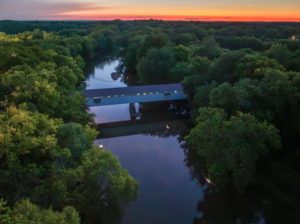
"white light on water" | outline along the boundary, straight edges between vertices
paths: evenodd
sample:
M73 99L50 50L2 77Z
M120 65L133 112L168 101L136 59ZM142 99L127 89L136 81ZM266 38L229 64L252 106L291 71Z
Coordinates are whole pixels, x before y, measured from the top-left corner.
M204 176L205 181L209 184L213 183L211 181L211 180L205 177Z

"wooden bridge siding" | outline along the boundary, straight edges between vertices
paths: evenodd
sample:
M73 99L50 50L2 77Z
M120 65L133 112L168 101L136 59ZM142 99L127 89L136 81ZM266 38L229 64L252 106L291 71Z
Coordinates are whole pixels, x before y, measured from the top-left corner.
M124 95L128 96L129 95L134 95L146 93L151 93L149 92L156 93L172 92L177 91L183 91L181 84L164 84L160 85L154 85L134 86L122 87L110 88L96 89L86 90L84 93L85 97L88 98L100 97L113 96L117 95L119 96Z
M181 100L187 99L187 95L184 92L180 91L175 92L171 92L170 95L166 95L162 93L159 93L144 95L114 96L107 98L109 97L101 97L101 101L100 102L96 102L94 98L87 98L87 106L90 107L98 106L113 105L120 104L133 103L154 102L164 101Z

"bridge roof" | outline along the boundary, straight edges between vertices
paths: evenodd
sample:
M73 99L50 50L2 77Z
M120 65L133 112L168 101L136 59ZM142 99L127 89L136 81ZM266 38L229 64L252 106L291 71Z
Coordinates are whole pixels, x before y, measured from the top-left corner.
M171 84L153 85L133 86L125 87L112 88L98 89L85 90L85 94L84 92L85 97L89 98L98 97L110 96L117 95L133 95L152 92L162 92L179 91L183 91L182 85L178 83L174 84Z

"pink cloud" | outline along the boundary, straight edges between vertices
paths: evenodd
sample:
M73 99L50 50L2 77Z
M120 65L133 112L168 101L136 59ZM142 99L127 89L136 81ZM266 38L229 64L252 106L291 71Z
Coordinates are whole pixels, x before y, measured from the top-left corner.
M101 6L97 4L90 2L84 2L86 3L80 2L43 2L35 0L28 0L24 1L16 0L0 0L0 19L54 19L58 16L65 13L80 11L87 11L91 10L96 11L94 10L101 11L106 10L112 8L107 6Z

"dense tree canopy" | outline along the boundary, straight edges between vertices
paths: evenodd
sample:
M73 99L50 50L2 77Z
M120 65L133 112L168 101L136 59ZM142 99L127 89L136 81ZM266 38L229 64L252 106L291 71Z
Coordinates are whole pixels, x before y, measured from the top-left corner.
M120 165L118 160L111 153L93 145L97 133L91 126L91 116L86 112L85 100L80 92L84 76L85 60L91 59L97 54L102 54L112 48L113 37L116 30L112 25L105 28L97 27L82 36L76 32L67 33L63 36L56 33L48 33L38 29L14 35L1 34L0 41L1 54L0 71L0 196L1 203L0 208L1 224L5 218L7 223L80 223L79 214L85 215L89 206L94 203L100 204L103 209L97 214L103 218L106 208L119 207L125 202L135 198L137 191L137 183ZM7 206L2 200L7 201Z
M219 186L225 185L230 181L238 189L242 189L250 183L255 181L256 166L256 162L272 151L281 147L278 131L275 127L264 122L257 121L254 116L247 114L241 112L228 118L222 109L210 108L203 108L199 110L199 115L196 120L197 124L186 138L187 144L195 150L197 155L201 160L209 178L214 183Z
M2 199L0 205L0 217L8 223L15 222L13 213L22 220L40 223L78 223L78 213L70 205L87 220L88 206L97 204L100 223L108 223L107 217L114 217L117 221L119 214L109 214L113 207L119 211L122 203L135 198L138 184L120 165L112 154L92 145L96 133L91 124L91 116L86 112L85 101L80 92L84 79L84 71L95 57L114 51L121 56L129 76L137 74L139 84L183 83L192 109L193 126L186 136L187 146L186 155L195 154L195 160L188 164L192 169L201 168L202 174L211 180L215 188L231 187L244 192L252 186L273 186L269 190L274 194L293 202L293 208L298 209L300 198L290 192L297 192L300 184L299 168L300 104L300 29L298 23L243 23L169 22L150 20L149 21L39 22L0 21L0 197L7 201L7 206ZM28 209L32 212L32 221L28 216ZM291 173L293 178L288 178L287 173ZM46 213L49 219L41 218Z
M175 59L172 53L169 49L165 48L161 48L163 49L154 49L150 50L146 56L138 63L137 68L138 75L141 82L144 83L156 84L168 82L171 78L171 70L172 68L175 64Z
M2 224L28 223L37 224L80 224L80 219L79 215L74 208L70 207L66 207L62 212L55 212L51 209L41 209L37 206L33 204L28 200L23 200L17 203L12 209L8 207L5 201L0 200L0 219Z

